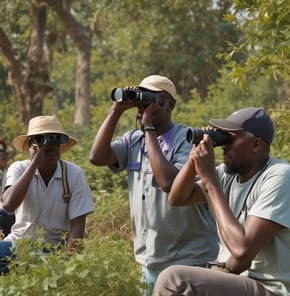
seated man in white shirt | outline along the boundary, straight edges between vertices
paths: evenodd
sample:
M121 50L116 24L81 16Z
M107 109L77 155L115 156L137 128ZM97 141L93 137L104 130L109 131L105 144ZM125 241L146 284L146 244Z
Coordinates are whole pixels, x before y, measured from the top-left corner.
M85 233L86 215L95 211L91 193L82 170L79 166L68 161L60 161L61 154L67 151L77 143L76 139L65 133L58 119L54 116L38 116L30 120L27 134L16 137L13 141L14 147L19 151L29 153L29 159L12 163L7 172L7 177L3 197L3 208L9 213L15 212L17 222L12 226L11 233L0 242L0 274L9 272L5 258L12 255L11 249L19 239L24 238L37 239L39 229L43 229L44 240L53 246L65 244L68 255L74 251L79 251L81 245L78 241L83 238ZM69 198L65 197L64 184L69 188ZM66 174L63 169L66 168Z

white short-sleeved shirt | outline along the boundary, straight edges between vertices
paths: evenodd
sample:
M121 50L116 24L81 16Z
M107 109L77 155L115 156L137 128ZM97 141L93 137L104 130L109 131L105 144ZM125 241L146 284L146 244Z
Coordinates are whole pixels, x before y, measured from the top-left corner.
M60 242L63 237L63 233L70 232L70 220L82 215L88 214L94 212L94 205L90 189L87 184L83 171L80 167L70 162L65 161L67 166L67 179L71 197L69 203L65 203L63 199L63 191L62 172L60 162L58 162L56 170L48 185L46 186L38 170L36 171L24 200L16 210L16 223L12 226L11 233L4 240L15 241L24 237L37 238L39 228L44 229L44 238L53 245ZM8 168L6 186L12 186L24 172L29 165L30 160L25 160L15 162Z
M258 173L245 183L239 183L236 175L229 175L225 173L223 165L217 166L217 174L220 185L228 199L231 208L233 213L238 219L241 224L243 224L247 216L255 216L272 221L279 224L283 227L271 241L260 251L252 262L251 268L243 274L258 281L262 284L269 290L278 295L288 296L290 293L290 166L287 161L270 158L265 169ZM224 262L228 259L230 252L223 243L218 257L218 261ZM246 207L244 205L246 199Z

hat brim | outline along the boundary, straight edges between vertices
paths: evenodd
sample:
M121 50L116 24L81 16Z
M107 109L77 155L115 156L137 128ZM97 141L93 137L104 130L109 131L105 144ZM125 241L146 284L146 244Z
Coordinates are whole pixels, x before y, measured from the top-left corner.
M238 131L243 131L244 129L242 128L237 124L229 120L225 119L210 119L209 122L211 126L223 131L231 132Z
M13 146L14 146L16 150L21 151L19 152L29 153L29 145L28 140L30 136L33 136L33 134L29 134L31 135L21 135L17 137L13 140ZM63 153L67 152L67 151L77 143L77 139L68 135L64 133L61 133L67 135L69 138L68 143L60 145L60 152Z

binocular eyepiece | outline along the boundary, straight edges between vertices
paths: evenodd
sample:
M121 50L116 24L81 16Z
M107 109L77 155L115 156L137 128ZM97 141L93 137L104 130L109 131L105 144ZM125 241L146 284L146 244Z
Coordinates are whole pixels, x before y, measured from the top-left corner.
M64 144L68 143L69 138L67 135L63 134L40 134L31 137L31 143L34 145L39 146L43 145L47 143L60 144Z
M208 134L214 142L214 146L221 146L232 142L232 136L228 133L223 131L213 130L206 130L195 128L189 128L186 134L186 138L188 142L189 143L197 145L203 138L203 134Z
M155 100L156 95L154 92L138 89L134 90L130 90L119 88L114 88L111 94L111 99L116 102L133 102L137 104L135 105L139 105L147 107Z

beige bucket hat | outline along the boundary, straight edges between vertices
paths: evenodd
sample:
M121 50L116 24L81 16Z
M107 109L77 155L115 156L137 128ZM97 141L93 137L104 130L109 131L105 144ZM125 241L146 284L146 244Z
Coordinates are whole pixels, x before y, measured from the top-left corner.
M29 145L28 141L29 137L34 135L43 134L54 133L67 135L69 138L68 142L60 145L60 150L62 154L67 151L78 142L74 137L72 137L65 133L59 121L56 116L38 116L33 118L29 121L28 130L28 134L24 135L17 136L13 141L13 145L18 151L23 152L29 153Z

